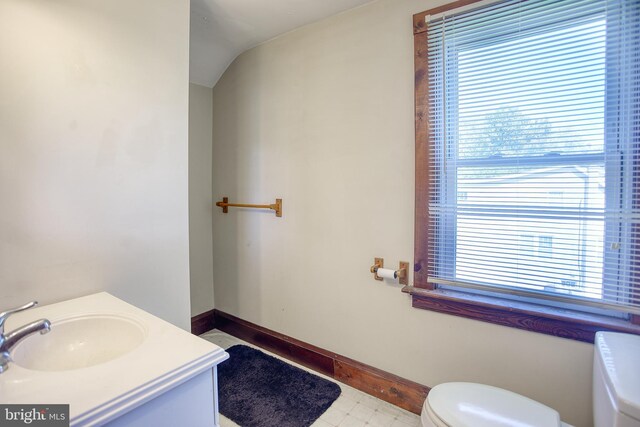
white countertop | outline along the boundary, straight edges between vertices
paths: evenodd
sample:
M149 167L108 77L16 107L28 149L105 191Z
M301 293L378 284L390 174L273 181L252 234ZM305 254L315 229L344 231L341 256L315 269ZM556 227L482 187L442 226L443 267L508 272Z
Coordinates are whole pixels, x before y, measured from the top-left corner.
M32 309L11 316L7 322L5 330L10 331L29 322L45 317L52 322L52 332L57 322L73 317L99 315L123 316L136 321L144 328L145 338L141 344L127 353L107 362L83 368L63 371L43 371L26 369L12 362L9 369L0 376L0 402L4 404L70 404L71 425L95 425L107 422L159 395L227 359L228 355L223 349L104 292ZM37 339L40 335L35 335L27 339Z

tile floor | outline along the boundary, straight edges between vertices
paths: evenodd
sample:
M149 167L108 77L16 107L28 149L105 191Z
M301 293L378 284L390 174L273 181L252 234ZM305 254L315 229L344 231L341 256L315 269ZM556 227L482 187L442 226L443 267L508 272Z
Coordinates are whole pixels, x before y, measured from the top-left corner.
M333 404L312 426L318 427L420 427L420 417L414 414L371 396L344 384L337 382L342 391L341 395ZM200 336L205 339L216 344L225 349L237 344L247 345L256 348L260 348L215 329ZM259 350L285 361L293 365L332 381L330 378L262 349ZM221 427L238 427L235 423L222 415L220 415L220 421Z

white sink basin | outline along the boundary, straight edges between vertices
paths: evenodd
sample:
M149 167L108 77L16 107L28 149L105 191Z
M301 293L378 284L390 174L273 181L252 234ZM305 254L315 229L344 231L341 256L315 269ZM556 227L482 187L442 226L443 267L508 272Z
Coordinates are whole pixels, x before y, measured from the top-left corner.
M143 343L146 336L145 328L136 320L122 316L110 315L87 315L64 319L52 322L51 331L45 335L35 334L18 344L12 353L12 358L15 363L26 369L44 371L64 371L84 368L108 362L130 352Z

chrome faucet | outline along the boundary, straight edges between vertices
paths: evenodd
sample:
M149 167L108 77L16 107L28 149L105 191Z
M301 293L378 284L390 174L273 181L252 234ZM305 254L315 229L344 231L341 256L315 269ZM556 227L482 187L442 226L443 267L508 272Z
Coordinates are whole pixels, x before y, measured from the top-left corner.
M51 325L49 321L45 319L41 319L30 323L5 334L4 329L7 318L13 314L33 307L37 305L37 301L32 301L18 308L10 309L0 313L0 374L7 370L11 361L10 352L14 346L27 337L37 332L44 334L48 333L51 329Z

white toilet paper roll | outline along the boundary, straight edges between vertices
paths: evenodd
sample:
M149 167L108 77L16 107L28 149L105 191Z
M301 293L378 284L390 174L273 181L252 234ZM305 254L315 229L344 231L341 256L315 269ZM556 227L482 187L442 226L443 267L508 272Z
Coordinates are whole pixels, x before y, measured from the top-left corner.
M395 270L391 269L382 268L378 268L377 271L377 275L380 277L390 279L395 279L397 278Z

